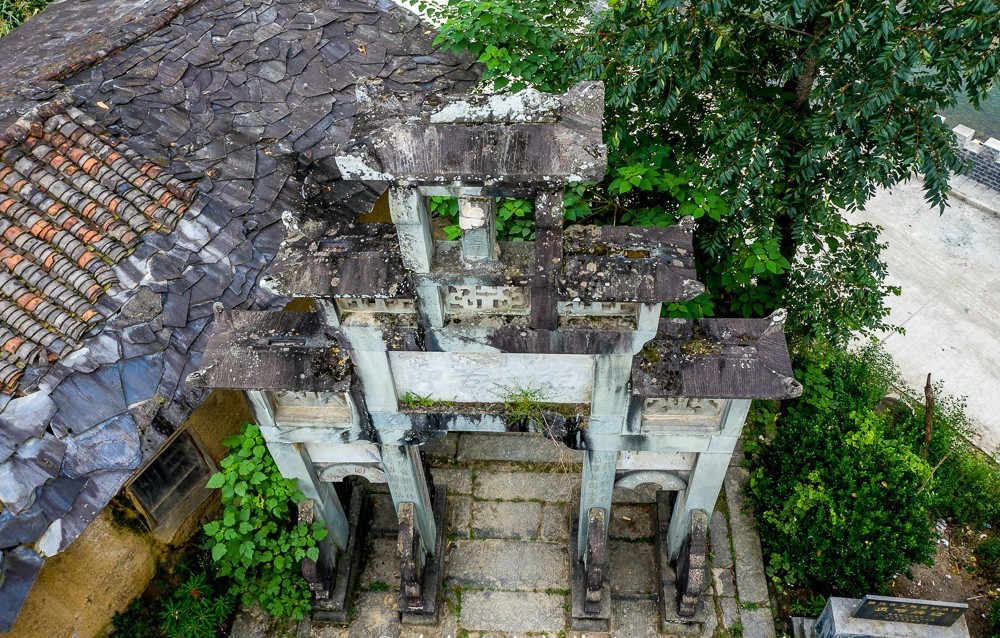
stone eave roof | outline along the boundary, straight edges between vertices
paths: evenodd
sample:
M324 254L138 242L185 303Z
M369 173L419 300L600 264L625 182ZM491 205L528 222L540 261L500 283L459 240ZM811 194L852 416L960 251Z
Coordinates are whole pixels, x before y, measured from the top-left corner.
M187 382L200 387L265 390L286 390L306 392L343 392L349 389L351 381L349 352L340 340L336 330L328 330L315 312L227 311L217 305L211 338L200 370L188 376Z
M304 208L303 193L336 184L338 173L329 156L348 138L355 111L353 85L359 77L377 76L397 90L419 92L470 86L477 78L468 60L440 53L432 43L434 34L389 0L205 0L199 1L93 0L87 3L57 2L0 41L0 131L65 89L72 93L78 109L129 149L183 182L196 184L199 194L170 234L148 233L129 255L110 267L119 284L93 304L104 318L82 337L82 347L24 369L19 388L23 396L0 395L0 632L10 627L45 558L69 546L208 391L184 385L183 379L199 366L216 302L230 309L275 309L287 302L257 284L282 241L281 212ZM378 194L376 186L349 185L337 205L355 215L369 211Z
M634 396L649 398L681 397L727 399L732 398L754 398L787 399L801 395L802 387L794 378L783 330L785 311L779 311L764 319L661 319L656 335L632 361L632 392Z

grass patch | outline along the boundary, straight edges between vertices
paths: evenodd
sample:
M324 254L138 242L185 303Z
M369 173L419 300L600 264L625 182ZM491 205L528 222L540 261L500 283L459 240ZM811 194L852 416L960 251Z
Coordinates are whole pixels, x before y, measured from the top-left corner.
M0 37L4 36L12 30L32 17L48 5L50 0L0 0Z

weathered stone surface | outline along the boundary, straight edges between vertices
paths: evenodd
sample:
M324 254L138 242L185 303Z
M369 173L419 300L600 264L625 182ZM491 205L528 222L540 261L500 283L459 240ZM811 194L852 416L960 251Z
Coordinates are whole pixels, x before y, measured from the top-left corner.
M479 538L493 538L532 539L537 537L541 519L541 504L536 502L524 502L474 501L472 512L472 533Z
M735 583L731 569L721 568L712 568L713 585L717 596L736 596Z
M29 439L20 446L15 454L0 464L0 501L16 515L31 505L34 498L35 489L58 475L66 449L66 444L50 435Z
M569 581L567 548L563 545L551 543L484 539L480 540L457 540L452 547L449 579L462 586L509 589L528 589L565 588Z
M522 592L480 591L469 590L463 593L462 601L461 624L464 629L487 631L494 630L509 633L559 631L563 629L565 624L563 606L568 603L566 595Z
M723 568L731 568L733 564L730 542L728 522L725 515L720 508L716 508L710 520L709 527L709 543L711 554L711 563L714 567Z
M55 414L57 407L50 396L40 392L17 398L8 403L0 415L0 437L8 441L15 448L24 441L41 433L45 428L50 418Z
M81 432L97 424L124 413L127 408L125 402L119 368L113 365L106 365L89 374L75 374L64 380L56 389L51 396L58 408L50 423L54 430L61 435L68 433ZM80 408L87 405L87 409Z
M659 614L655 600L641 598L640 599L615 597L612 602L611 635L616 637L643 638L659 638L660 634L657 628L659 624Z
M547 503L543 505L542 522L539 538L542 540L555 541L564 541L569 540L570 528L570 509L573 505L564 505Z
M656 500L656 493L659 487L650 483L646 483L638 486L634 489L614 488L612 499L614 503L625 503L638 504L642 503L655 504Z
M77 478L98 470L135 470L141 462L140 441L132 417L126 414L113 418L82 433L67 438L67 447L63 470L64 475L71 478Z
M745 510L747 506L742 489L748 479L747 469L740 467L730 467L725 480L724 487L730 515L729 519L733 543L736 585L741 601L761 604L768 602L766 579L763 569L763 559L759 536L751 515Z
M380 588L387 586L392 590L399 590L399 555L395 538L381 537L371 540L369 547L365 551L365 562L359 584L362 588Z
M131 405L152 398L161 380L163 372L163 358L161 352L145 357L128 360L121 364L121 374L124 396L126 404Z
M472 512L473 502L471 497L465 496L452 496L449 491L448 528L447 532L449 538L470 538L472 522Z
M655 533L654 512L652 506L641 506L621 504L613 506L612 511L609 535L613 538L630 540L651 539Z
M355 607L358 611L350 626L348 634L348 638L370 638L374 636L398 636L400 632L400 624L396 601L397 595L393 592L385 591L375 592L360 592L355 603Z
M461 437L457 457L458 461L512 461L546 463L569 463L576 464L582 462L582 453L557 446L542 435L527 435L508 434L491 436Z
M732 629L740 620L740 613L737 599L732 597L721 597L717 599L718 608L720 612L722 625L728 629Z
M398 522L391 498L388 493L371 493L369 500L371 511L371 517L370 528L373 533L379 535L390 535L394 536L398 530Z
M611 541L609 545L610 551L610 584L612 594L639 594L650 595L655 594L657 579L653 545L649 543L641 543L617 541Z
M751 610L745 608L740 611L740 616L743 623L745 636L759 636L762 638L773 638L775 634L774 622L772 618L770 608L766 606ZM934 634L933 635L940 636L940 634Z
M7 605L0 605L0 632L6 632L13 626L18 611L40 571L44 561L40 556L30 549L24 546L20 546L15 549L3 554L0 575L3 597L11 603Z
M30 543L37 539L49 524L50 521L40 506L36 505L16 516L9 510L3 510L0 514L0 549L8 549L23 543Z
M468 495L472 493L472 470L456 468L432 468L431 472L436 486L443 486L448 488L449 495L453 494Z
M478 499L568 502L572 499L574 487L578 489L581 479L579 473L569 473L563 474L526 472L524 473L482 473L476 478L473 494Z

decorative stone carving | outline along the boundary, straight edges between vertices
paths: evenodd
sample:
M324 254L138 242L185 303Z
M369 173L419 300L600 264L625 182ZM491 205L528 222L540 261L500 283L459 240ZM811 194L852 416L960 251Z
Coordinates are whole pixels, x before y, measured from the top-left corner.
M338 298L336 301L339 312L343 314L352 313L415 314L415 301L411 299L353 298Z
M530 309L530 293L528 289L517 287L487 286L448 286L444 301L446 311L452 313L501 314L526 315Z
M648 398L644 399L640 433L647 434L692 433L709 433L720 429L724 401L712 399L679 398Z
M563 316L612 317L632 317L636 315L638 306L635 302L581 302L569 301L558 303L558 315Z

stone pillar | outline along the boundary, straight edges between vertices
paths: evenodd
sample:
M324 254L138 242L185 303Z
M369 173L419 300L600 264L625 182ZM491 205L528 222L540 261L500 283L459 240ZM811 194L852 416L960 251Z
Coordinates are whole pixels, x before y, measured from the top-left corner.
M245 396L264 437L268 449L279 471L285 478L296 479L304 497L313 501L329 532L328 536L320 542L321 560L331 565L336 555L336 551L330 544L335 544L337 548L347 549L350 526L333 484L320 481L314 470L314 466L305 447L301 444L280 443L276 441L277 427L274 404L268 392L247 389Z
M556 279L562 268L563 254L563 197L562 184L558 184L559 190L539 192L535 202L536 235L535 246L535 267L531 283L531 328L538 330L554 330L558 327L557 302L555 297Z
M462 231L461 246L463 259L472 262L495 260L500 256L496 236L496 198L475 198L459 197L458 201L459 213L459 224Z
M382 460L394 506L398 514L401 503L412 503L414 507L414 517L419 531L424 554L433 555L435 551L435 541L437 532L431 498L422 461L420 457L419 447L411 446L381 445Z
M396 228L404 268L416 273L429 273L433 252L433 244L430 232L430 221L425 198L420 195L415 188L405 187L390 187L389 192L389 201L390 215Z
M691 512L695 510L704 510L710 519L722 488L732 455L732 449L722 452L703 452L699 454L685 490L678 492L668 530L668 549L671 561L676 560L684 540L690 528ZM722 417L722 431L738 437L742 428L750 405L750 399L735 399L728 401Z
M591 402L591 414L588 423L588 432L594 434L620 434L626 420L629 404L629 385L632 361L631 355L601 355L596 357L594 380ZM598 507L605 510L605 521L611 521L611 504L618 454L618 450L602 451L588 450L584 458L577 544L577 559L584 560L589 530L589 513L591 508Z

